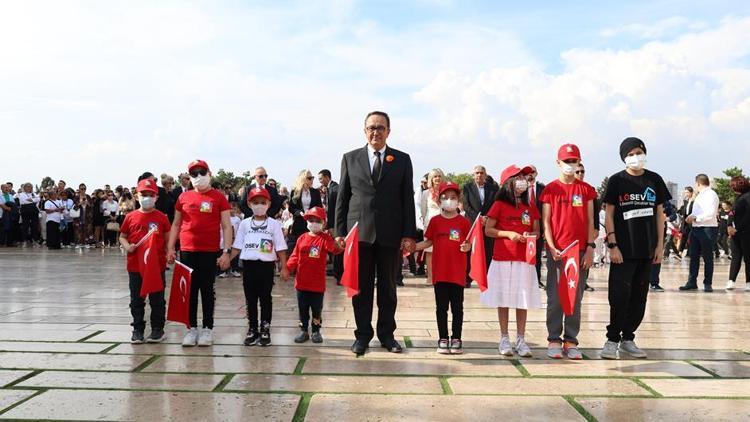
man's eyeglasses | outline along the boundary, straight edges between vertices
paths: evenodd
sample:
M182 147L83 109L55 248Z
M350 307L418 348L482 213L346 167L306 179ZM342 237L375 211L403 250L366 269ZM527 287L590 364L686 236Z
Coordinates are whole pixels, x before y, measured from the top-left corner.
M207 175L208 171L207 169L201 169L199 170L193 170L189 172L190 176L193 177L203 176Z
M266 174L259 174L261 175L257 175L256 178L264 178L264 179L268 177L268 175Z
M381 132L385 132L387 129L387 127L385 126L380 125L376 126L370 126L366 127L367 134L368 133L373 133L377 131Z
M478 171L473 174L478 175L482 175L486 173L482 171Z

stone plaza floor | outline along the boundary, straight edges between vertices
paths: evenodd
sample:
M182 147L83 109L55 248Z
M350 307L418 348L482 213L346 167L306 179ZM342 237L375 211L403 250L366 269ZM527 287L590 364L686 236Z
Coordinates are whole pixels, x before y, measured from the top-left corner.
M531 311L526 336L535 358L501 358L496 350L499 333L496 311L480 306L476 287L466 291L464 333L465 355L438 355L433 292L421 278L406 279L407 286L398 290L397 339L406 347L401 355L388 354L374 340L369 353L357 359L349 350L353 337L353 312L344 291L330 280L323 315L323 345L294 345L298 313L292 283L277 281L274 291L272 346L266 348L242 346L246 325L242 284L239 278L217 279L216 339L212 347L181 348L184 326L168 323L165 344L131 345L128 282L120 250L47 251L46 249L0 249L0 419L54 420L301 421L433 421L561 420L638 421L750 420L750 292L744 292L744 276L734 292L723 291L729 265L725 259L717 263L713 293L676 291L686 278L687 263L667 263L661 273L665 293L650 293L646 317L637 334L637 343L649 352L649 360L602 361L599 356L609 315L606 283L607 269L593 269L590 282L597 291L585 293L580 341L586 358L582 361L551 361L545 357L546 337L544 309ZM516 336L511 322L511 340Z

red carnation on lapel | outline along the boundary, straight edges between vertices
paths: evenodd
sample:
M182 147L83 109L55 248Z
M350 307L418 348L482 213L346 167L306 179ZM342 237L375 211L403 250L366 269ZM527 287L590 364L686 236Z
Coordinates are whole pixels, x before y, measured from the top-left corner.
M391 162L395 159L393 155L388 155L386 156L386 160L387 162Z

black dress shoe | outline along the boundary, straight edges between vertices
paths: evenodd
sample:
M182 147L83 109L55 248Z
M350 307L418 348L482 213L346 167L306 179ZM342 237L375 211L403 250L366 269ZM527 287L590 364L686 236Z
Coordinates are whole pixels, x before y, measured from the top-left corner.
M403 287L405 285L403 281L403 279L401 279L396 281L396 285L399 286Z
M698 289L697 285L691 285L687 284L683 286L678 287L680 291L685 291L696 290Z
M355 340L355 341L351 347L351 351L357 355L364 355L368 347L368 343L358 339L359 340Z
M394 353L400 353L402 352L402 348L400 344L394 339L390 339L383 342L381 342L381 346L389 351L389 352Z
M711 285L705 285L704 288L704 292L709 293L713 292L713 289Z

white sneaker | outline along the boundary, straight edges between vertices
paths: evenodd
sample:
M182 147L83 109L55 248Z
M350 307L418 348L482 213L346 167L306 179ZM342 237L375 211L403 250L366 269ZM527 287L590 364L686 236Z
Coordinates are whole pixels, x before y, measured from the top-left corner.
M198 329L193 327L193 328L188 329L186 334L183 339L182 346L187 347L191 347L196 345L197 344L198 334Z
M639 348L637 346L633 340L627 341L623 340L620 344L620 350L626 352L631 356L635 358L647 358L646 352Z
M235 271L231 271L231 273L230 273L233 277L237 278L242 276L243 275L239 272Z
M729 290L728 291L734 290L735 286L735 282L731 280L728 280L726 285L725 290Z
M222 278L226 278L230 275L228 273L224 272L223 272L217 277L224 279Z
M608 340L604 345L600 355L604 359L614 360L618 359L618 343Z
M522 336L518 336L516 341L515 348L517 354L521 357L533 357L533 356L529 347L526 343L524 337Z
M211 346L213 341L212 329L205 328L200 331L200 335L198 339L198 346Z
M506 335L502 335L500 340L498 348L500 354L504 356L512 356L513 354L512 347L509 338L510 337Z

